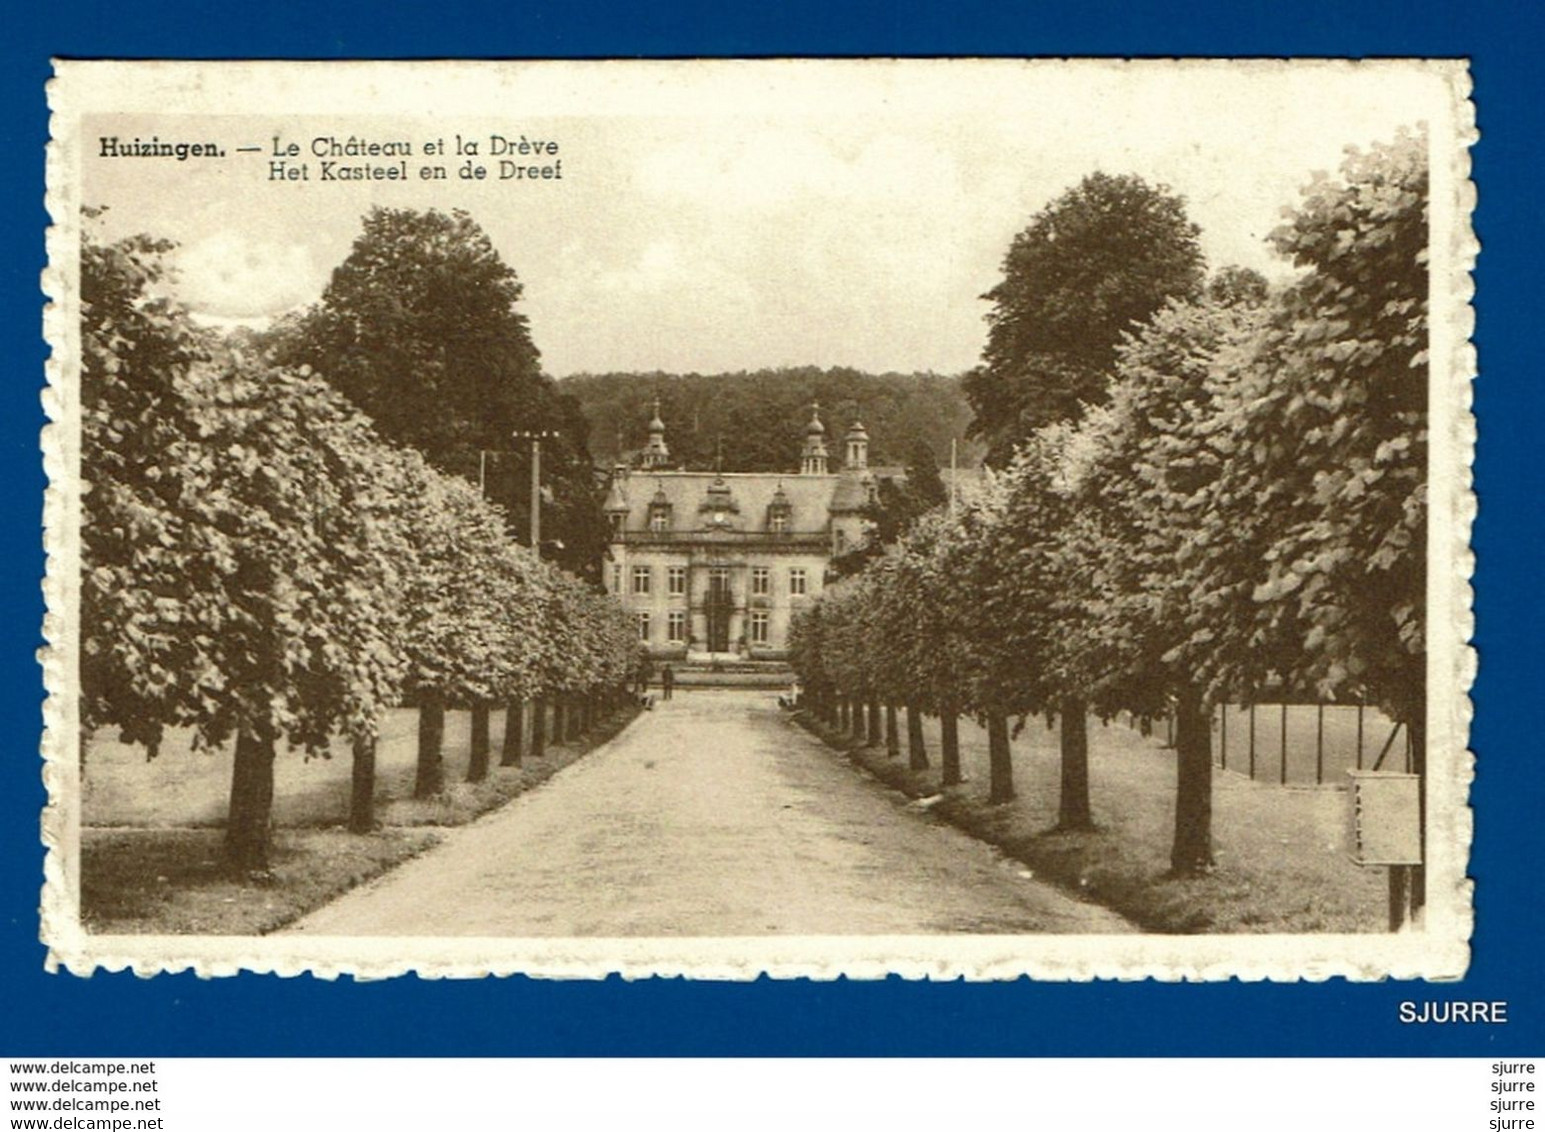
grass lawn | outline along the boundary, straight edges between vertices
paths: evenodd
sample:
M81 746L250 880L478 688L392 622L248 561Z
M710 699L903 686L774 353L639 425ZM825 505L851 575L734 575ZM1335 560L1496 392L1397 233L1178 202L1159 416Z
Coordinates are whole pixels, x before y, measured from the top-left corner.
M427 829L382 829L364 837L336 829L281 830L275 834L269 881L261 883L233 879L221 866L222 830L157 828L132 830L88 830L83 832L82 915L87 931L116 934L142 933L161 934L182 933L256 935L274 930L439 842L439 834Z
M281 752L276 761L274 849L268 878L235 880L221 870L221 845L231 769L231 746L210 752L193 752L188 734L170 735L157 759L147 761L143 749L96 736L86 749L82 840L82 920L89 931L104 933L261 934L278 928L437 843L441 829L466 823L542 782L614 736L632 720L637 710L630 707L598 722L590 734L570 743L550 743L543 758L526 758L521 768L492 766L486 781L465 782L470 746L470 713L448 711L444 749L446 790L435 798L412 799L416 753L416 712L405 708L390 714L378 747L376 789L378 830L368 835L349 834L342 826L348 817L351 759L341 743L333 758L305 760L299 752ZM494 712L491 726L495 764L503 737L503 712Z
M994 844L1049 879L1120 912L1149 931L1179 933L1216 932L1375 932L1386 928L1386 870L1353 866L1343 853L1344 790L1252 781L1232 771L1215 771L1213 804L1216 869L1204 878L1179 879L1168 876L1174 816L1175 753L1162 747L1162 727L1151 739L1122 724L1089 723L1091 799L1097 830L1086 833L1055 832L1060 781L1057 731L1034 719L1012 743L1016 801L1005 805L989 806L986 732L962 718L960 732L964 784L947 791L930 812ZM889 759L883 748L854 747L851 739L834 735L807 716L805 721L877 777L916 797L939 795L939 725L924 720L931 770L908 771L903 719L901 756Z

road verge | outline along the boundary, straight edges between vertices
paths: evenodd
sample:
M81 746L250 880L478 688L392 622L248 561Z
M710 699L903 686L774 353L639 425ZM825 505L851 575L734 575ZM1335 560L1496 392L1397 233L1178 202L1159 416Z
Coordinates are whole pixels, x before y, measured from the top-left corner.
M448 786L439 796L415 801L410 773L382 775L378 783L378 827L368 834L353 834L336 824L302 825L276 830L270 868L264 875L234 880L220 862L223 831L217 828L83 828L81 914L88 932L110 934L260 935L272 932L438 844L446 830L465 824L540 785L622 732L640 712L632 704L596 721L590 733L564 743L551 743L541 758L526 758L519 767L494 766L482 783L463 782L469 751L465 745L448 745L444 753Z
M1238 775L1220 773L1216 784L1217 866L1209 875L1178 879L1168 871L1169 833L1173 823L1173 755L1119 725L1091 728L1096 829L1070 832L1055 828L1058 772L1055 735L1033 721L1013 746L1018 799L1006 804L988 804L985 795L984 753L974 750L975 741L962 720L962 750L968 782L943 790L937 768L910 771L905 758L888 757L883 745L871 748L802 711L796 718L800 725L871 776L914 799L931 799L926 812L986 842L1031 869L1036 877L1119 913L1149 932L1171 934L1217 933L1375 932L1385 930L1381 871L1352 867L1341 850L1336 822L1344 799L1338 790L1255 784Z

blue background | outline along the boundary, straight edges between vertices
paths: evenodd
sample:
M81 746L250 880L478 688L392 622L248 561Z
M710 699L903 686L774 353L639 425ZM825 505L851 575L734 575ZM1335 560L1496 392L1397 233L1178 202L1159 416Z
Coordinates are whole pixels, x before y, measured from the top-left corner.
M1542 403L1536 345L1541 212L1534 193L1541 155L1540 10L1502 3L1197 0L1165 5L1129 0L1059 6L770 4L740 7L662 0L646 5L446 1L419 7L315 1L307 4L67 3L16 6L0 34L0 280L7 363L0 387L0 507L0 603L8 628L0 655L0 717L8 721L0 791L0 988L0 1054L313 1055L699 1054L1261 1055L1545 1055L1541 959L1539 666L1537 450ZM407 979L372 985L297 979L45 975L37 937L40 677L34 658L41 616L39 392L44 354L39 328L48 57L156 57L692 56L697 55L1217 55L1464 56L1472 58L1483 139L1473 152L1480 191L1478 296L1481 363L1477 606L1481 677L1474 691L1477 831L1470 873L1478 880L1473 968L1461 985L1284 985L785 983L544 983L518 979L439 983ZM1506 1026L1400 1026L1395 1004L1421 998L1509 999L1512 1017Z

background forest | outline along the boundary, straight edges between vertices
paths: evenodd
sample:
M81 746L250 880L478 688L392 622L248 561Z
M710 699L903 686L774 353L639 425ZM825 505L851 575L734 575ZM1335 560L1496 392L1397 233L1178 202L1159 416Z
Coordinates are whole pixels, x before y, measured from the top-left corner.
M596 462L606 467L644 447L654 397L659 396L673 462L691 470L712 469L721 437L725 471L796 471L812 401L819 402L835 464L841 461L840 435L856 416L862 419L870 435L870 464L899 466L908 462L919 440L928 446L941 466L948 463L951 438L964 438L972 416L958 377L926 373L869 374L846 368L821 369L813 366L712 374L618 373L573 375L558 383L562 393L573 396L590 425L589 445ZM962 466L976 465L984 449L976 443L961 443L958 458Z

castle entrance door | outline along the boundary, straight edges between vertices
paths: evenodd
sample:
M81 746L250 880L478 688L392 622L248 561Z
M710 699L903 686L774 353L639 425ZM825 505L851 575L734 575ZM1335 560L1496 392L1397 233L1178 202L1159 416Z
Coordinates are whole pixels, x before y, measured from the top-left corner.
M731 609L733 604L727 567L711 567L709 571L709 585L707 597L707 642L709 651L715 653L729 652L729 626Z

